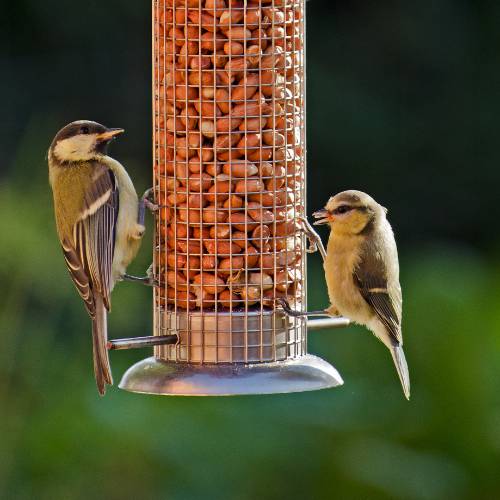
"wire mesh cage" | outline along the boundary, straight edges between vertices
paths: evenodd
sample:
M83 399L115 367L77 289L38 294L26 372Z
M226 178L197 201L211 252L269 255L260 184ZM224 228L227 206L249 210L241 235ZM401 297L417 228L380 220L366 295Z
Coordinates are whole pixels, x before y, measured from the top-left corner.
M298 310L306 309L306 237L299 223L305 215L306 186L305 41L305 0L153 0L153 69L154 187L156 203L161 207L157 215L153 269L155 278L154 335L159 336L177 335L176 344L155 346L155 356L133 367L124 377L121 387L135 391L180 394L222 394L260 392L290 392L338 385L342 381L336 370L323 360L307 354L307 319L287 316L277 305L277 299L284 299Z

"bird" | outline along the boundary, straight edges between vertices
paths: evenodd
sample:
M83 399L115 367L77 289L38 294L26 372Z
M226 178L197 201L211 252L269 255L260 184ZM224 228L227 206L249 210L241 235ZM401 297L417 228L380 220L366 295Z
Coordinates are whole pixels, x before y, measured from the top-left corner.
M69 273L92 321L93 355L94 370L97 388L101 396L105 394L107 385L113 385L107 347L107 314L111 307L111 293L117 281L123 280L127 267L137 254L145 231L144 225L139 216L139 200L134 186L125 168L107 154L108 144L125 130L119 128L108 128L94 121L80 120L66 125L55 135L48 152L49 182L52 189L57 232Z
M324 268L330 304L325 312L332 316L342 315L354 322L367 327L390 351L406 398L410 399L410 381L408 367L403 349L402 326L402 294L399 278L399 266L398 253L393 230L387 219L387 209L378 203L366 193L355 190L348 190L339 193L329 199L325 208L314 213L315 225L329 224L330 232L324 263Z

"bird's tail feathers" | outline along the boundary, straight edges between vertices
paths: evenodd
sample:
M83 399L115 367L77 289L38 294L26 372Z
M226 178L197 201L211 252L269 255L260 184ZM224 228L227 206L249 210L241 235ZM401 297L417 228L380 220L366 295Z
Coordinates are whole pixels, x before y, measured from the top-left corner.
M396 345L390 347L391 354L399 376L405 397L409 400L410 398L410 381L408 367L402 345Z
M102 297L96 293L95 299L96 313L92 323L93 349L94 370L97 387L101 396L105 394L106 390L106 384L112 385L113 382L107 347L107 311L104 305Z

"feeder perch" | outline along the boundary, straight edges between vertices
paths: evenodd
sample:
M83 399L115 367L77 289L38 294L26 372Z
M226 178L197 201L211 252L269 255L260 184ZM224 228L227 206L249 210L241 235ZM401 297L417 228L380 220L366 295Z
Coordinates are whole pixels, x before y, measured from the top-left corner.
M333 387L343 383L339 374L328 362L307 353L307 328L346 326L348 320L336 318L309 321L304 317L292 317L278 305L281 298L298 311L306 311L306 260L308 240L301 222L306 214L305 0L230 0L218 3L212 0L154 0L153 5L153 63L154 195L157 206L153 271L157 285L154 290L154 337L110 341L110 349L154 346L154 356L137 363L126 372L119 387L133 392L174 395L220 395L295 392Z

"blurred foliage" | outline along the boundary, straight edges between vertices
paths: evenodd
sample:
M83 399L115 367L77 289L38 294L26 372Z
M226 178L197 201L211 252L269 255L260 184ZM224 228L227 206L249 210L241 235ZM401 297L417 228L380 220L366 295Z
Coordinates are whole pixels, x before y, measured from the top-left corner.
M283 396L204 399L145 397L111 389L103 400L97 396L92 374L89 321L67 275L56 239L44 155L54 134L65 123L81 117L127 128L127 137L113 145L113 154L126 164L141 191L150 183L150 11L146 4L120 0L73 2L24 0L3 2L0 35L0 91L4 97L0 125L0 235L0 499L166 498L171 499L396 498L415 500L497 498L500 490L500 379L500 264L496 217L499 179L496 116L500 98L498 48L500 3L442 0L415 2L309 1L308 6L308 89L309 187L311 209L321 206L330 194L349 187L363 188L388 207L401 247L402 284L405 296L405 346L412 376L412 401L404 401L388 352L367 331L359 328L311 334L310 349L332 362L344 376L345 386L335 390ZM115 338L151 333L150 291L124 283L115 291L109 329ZM310 257L310 305L320 307L327 303L318 256ZM144 352L112 353L115 382ZM132 270L139 273L148 266L150 251L147 242Z

